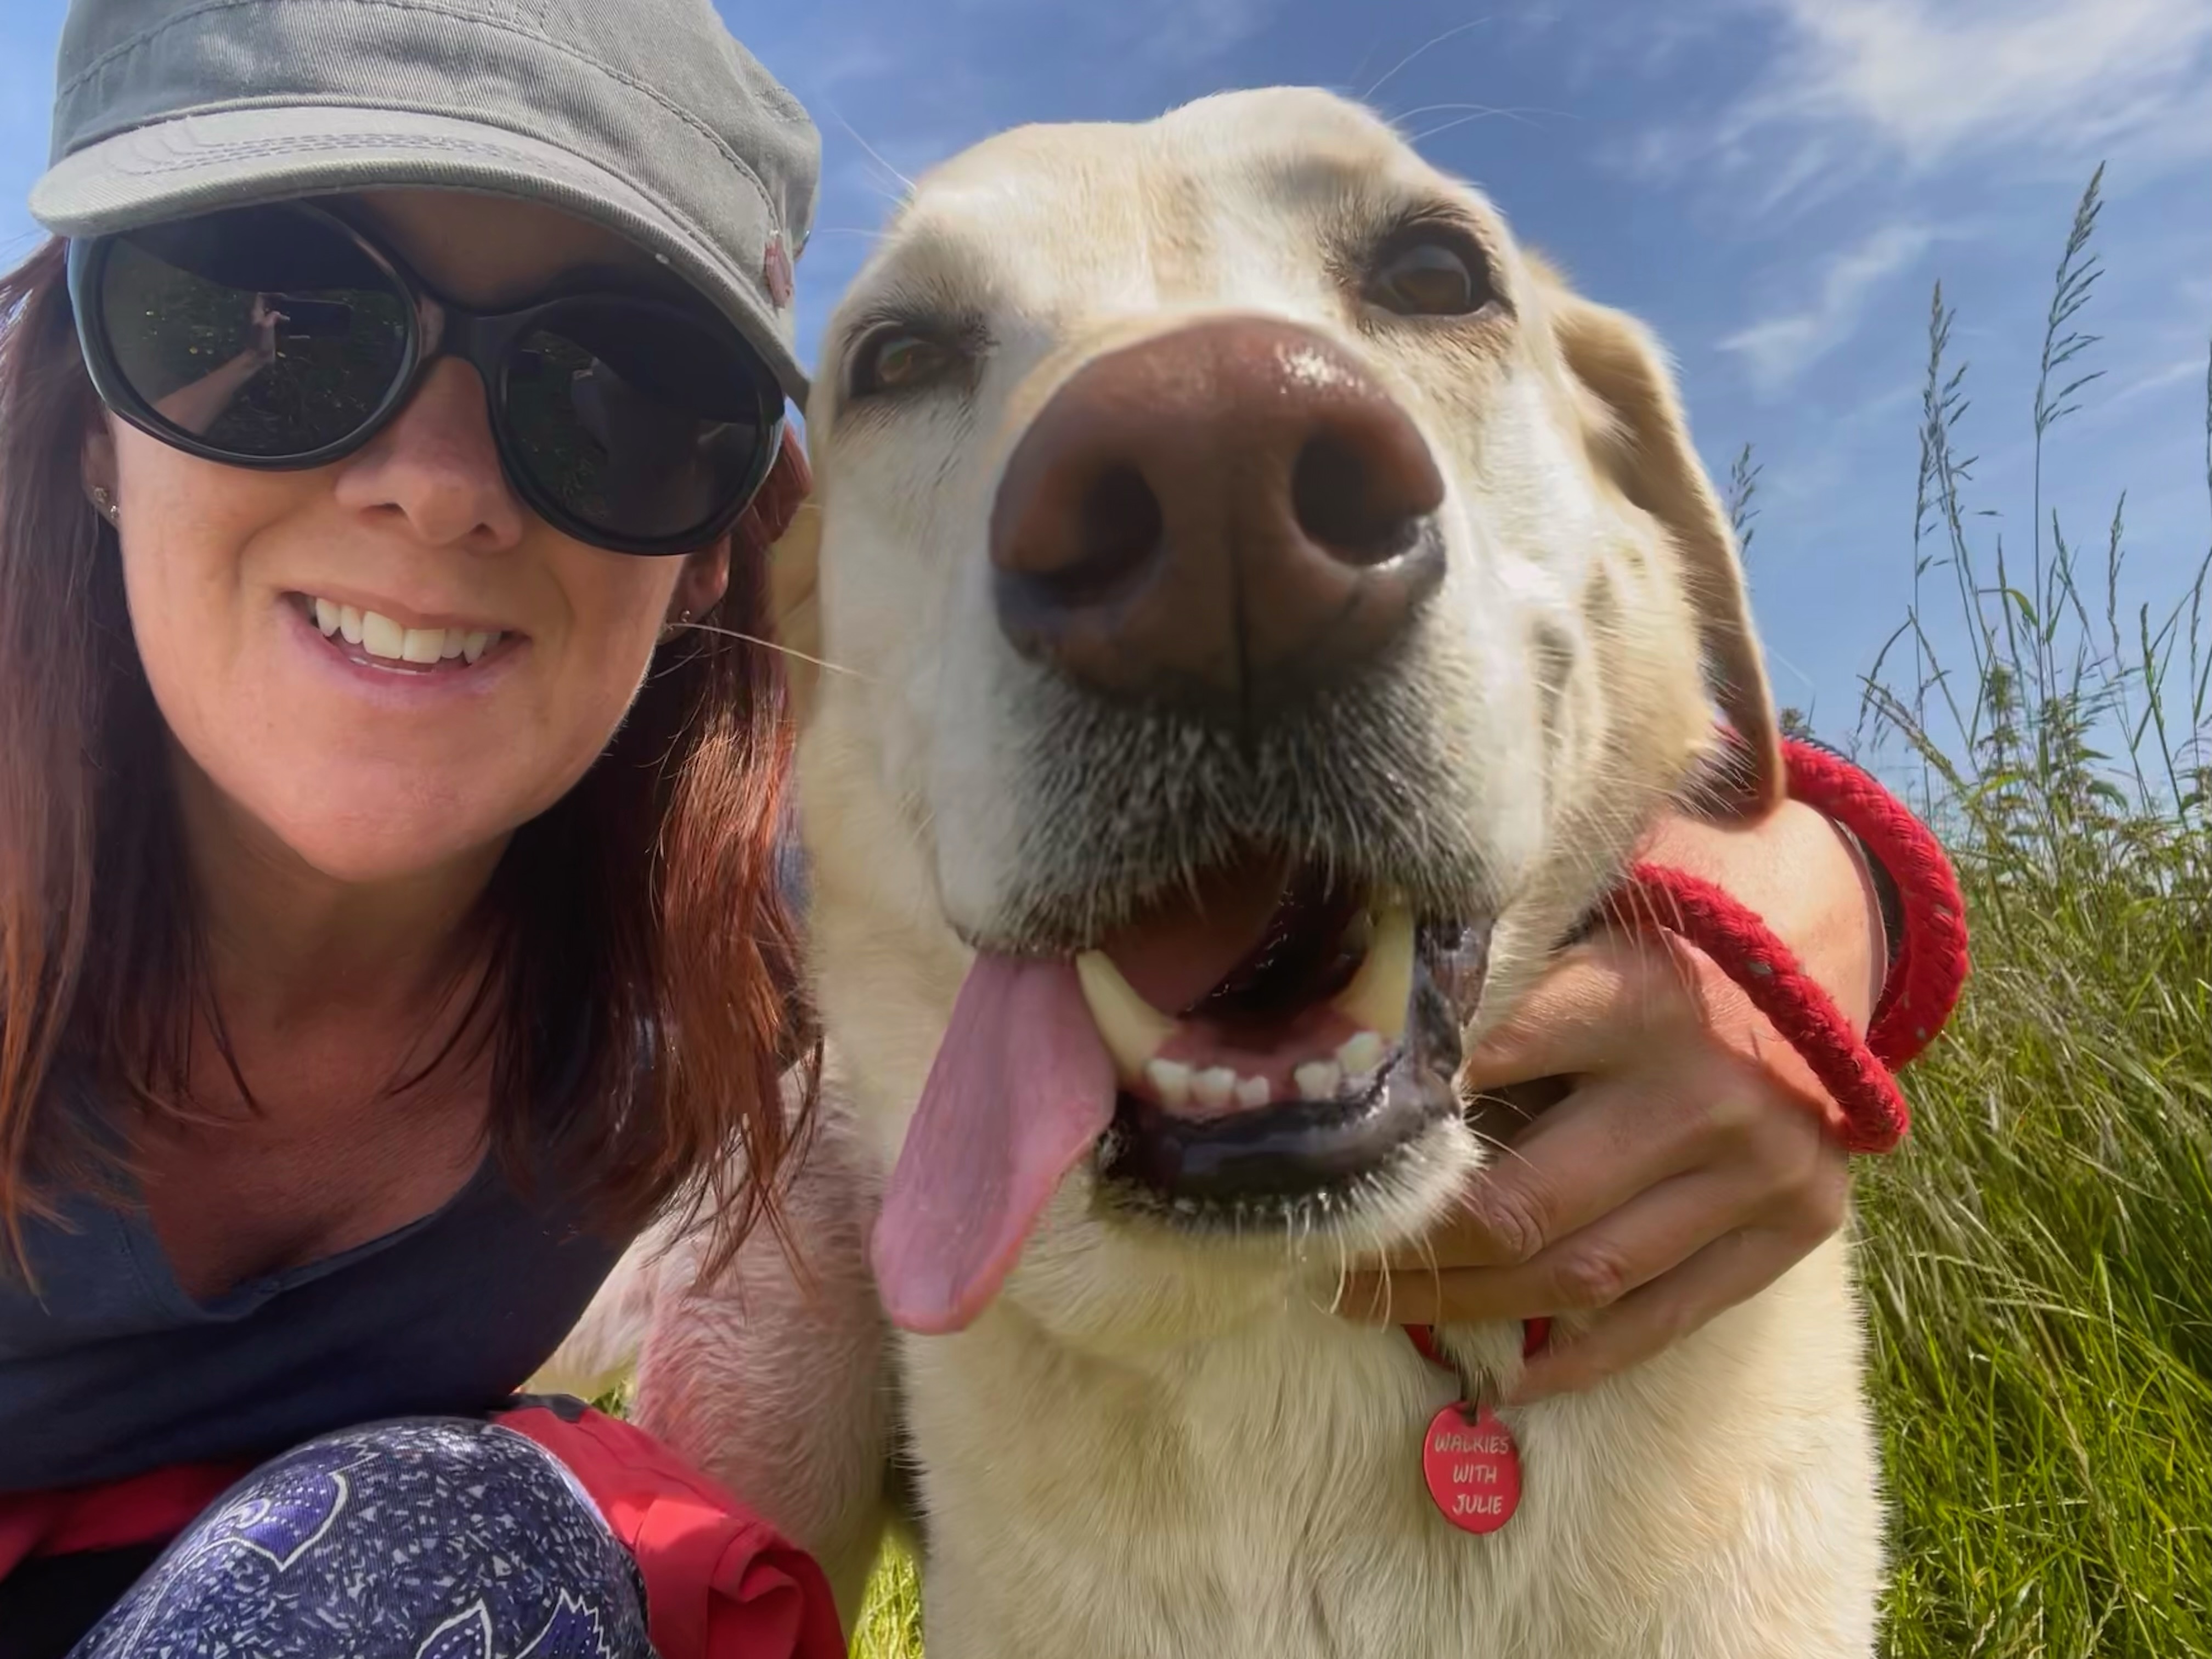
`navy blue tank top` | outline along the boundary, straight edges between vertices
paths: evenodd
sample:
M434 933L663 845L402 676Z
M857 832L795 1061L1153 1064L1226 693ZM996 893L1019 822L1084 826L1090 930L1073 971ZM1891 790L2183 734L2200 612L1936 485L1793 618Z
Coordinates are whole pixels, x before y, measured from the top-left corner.
M404 1413L475 1414L495 1407L549 1358L611 1269L623 1243L583 1232L576 1206L557 1200L548 1183L526 1201L489 1158L468 1185L437 1212L383 1237L320 1261L240 1285L210 1302L193 1299L178 1284L145 1213L84 1198L69 1204L58 1223L30 1223L26 1241L39 1289L0 1273L0 1493L114 1480L173 1463L266 1456L325 1431ZM794 915L805 911L808 878L800 842L788 832L777 843L777 878ZM51 1103L86 1112L99 1107L86 1088L57 1077Z
M32 1222L26 1232L37 1293L14 1274L0 1275L0 1493L107 1480L175 1463L266 1456L326 1431L404 1413L480 1413L522 1385L558 1345L614 1264L619 1244L585 1233L573 1206L536 1188L526 1201L489 1157L466 1186L439 1210L380 1239L316 1262L240 1285L213 1300L195 1300L179 1285L144 1212L84 1197L69 1203L58 1222Z

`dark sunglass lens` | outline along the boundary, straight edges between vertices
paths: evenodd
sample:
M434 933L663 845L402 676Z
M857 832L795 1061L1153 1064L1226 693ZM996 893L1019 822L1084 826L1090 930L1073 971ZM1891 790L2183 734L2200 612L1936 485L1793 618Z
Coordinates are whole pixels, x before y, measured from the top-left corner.
M337 227L311 215L275 207L224 212L125 234L111 246L101 273L98 298L112 362L137 396L162 420L218 450L246 459L279 460L307 456L358 432L380 408L406 368L411 307L394 279Z
M769 390L766 371L742 343L713 325L655 305L605 298L581 300L550 311L518 343L505 368L504 398L510 441L542 489L582 525L629 542L674 542L717 523L762 473L779 401Z

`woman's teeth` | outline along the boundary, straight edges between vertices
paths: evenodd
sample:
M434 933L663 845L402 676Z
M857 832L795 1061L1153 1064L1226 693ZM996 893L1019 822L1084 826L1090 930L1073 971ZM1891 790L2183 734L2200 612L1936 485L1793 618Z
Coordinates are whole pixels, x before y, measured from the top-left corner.
M424 667L458 658L472 665L505 636L501 632L453 629L405 629L382 614L315 597L311 603L315 625L325 637L337 636L349 645L358 646L371 657Z
M1194 1104L1209 1110L1261 1108L1273 1103L1276 1084L1225 1065L1194 1066L1163 1054L1180 1028L1177 1021L1147 1003L1104 952L1092 950L1078 955L1074 963L1086 1004L1124 1086L1141 1087L1170 1109ZM1354 1029L1331 1050L1306 1055L1290 1066L1288 1079L1296 1098L1321 1101L1334 1100L1351 1083L1356 1090L1367 1085L1404 1032L1412 991L1415 932L1411 910L1395 903L1373 917L1369 950L1351 981L1325 1005ZM1268 1069L1281 1071L1279 1059Z

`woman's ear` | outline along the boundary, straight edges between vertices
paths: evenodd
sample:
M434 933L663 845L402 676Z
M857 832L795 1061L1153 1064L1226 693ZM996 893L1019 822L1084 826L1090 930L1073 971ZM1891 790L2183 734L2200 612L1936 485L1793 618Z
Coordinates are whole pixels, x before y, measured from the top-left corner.
M112 504L117 501L118 467L114 440L104 416L96 416L86 430L81 451L81 476L86 494L97 505L103 498Z
M726 592L729 582L732 553L731 538L726 535L711 545L685 556L665 619L667 625L678 626L703 617L719 604Z

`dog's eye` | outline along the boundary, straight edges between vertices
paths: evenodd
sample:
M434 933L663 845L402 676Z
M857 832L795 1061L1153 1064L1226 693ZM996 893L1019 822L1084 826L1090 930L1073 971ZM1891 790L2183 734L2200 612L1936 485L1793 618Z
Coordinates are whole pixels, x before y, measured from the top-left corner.
M849 395L855 398L915 390L940 382L958 371L963 360L956 348L900 324L886 324L868 333L854 350L849 368Z
M1416 316L1460 316L1477 312L1493 297L1486 263L1478 253L1439 236L1429 235L1401 242L1385 251L1369 283L1366 297L1372 303L1401 314Z

